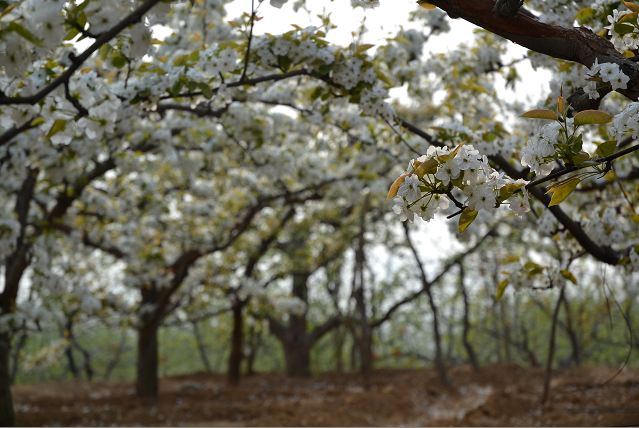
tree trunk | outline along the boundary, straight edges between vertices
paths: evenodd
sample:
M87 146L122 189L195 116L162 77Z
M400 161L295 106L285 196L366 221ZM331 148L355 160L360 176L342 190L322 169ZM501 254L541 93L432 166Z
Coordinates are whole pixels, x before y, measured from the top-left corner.
M138 335L137 375L136 386L137 395L145 402L156 402L158 398L158 329L156 325L152 324L148 324L139 330Z
M81 376L73 355L72 347L72 343L71 341L65 350L65 355L67 359L68 369L71 373L74 379L79 379ZM67 338L72 340L72 333L73 323L71 319L69 318L64 328L66 328L61 333L63 339Z
M359 346L360 364L360 368L364 381L364 385L366 389L370 389L370 379L372 371L372 348L371 333L367 318L364 297L363 282L360 282L360 286L355 292L356 303L359 314L360 334L358 342ZM363 276L360 270L360 278Z
M562 302L565 296L565 287L562 287L560 293L554 312L552 320L551 332L550 339L548 357L546 367L546 371L543 392L541 402L542 406L547 400L549 395L550 389L550 382L552 365L552 361L554 356L555 346L555 339L558 316Z
M311 347L304 341L301 342L289 342L284 345L286 368L286 375L289 377L303 378L311 376L310 367L310 351Z
M310 351L314 343L333 329L339 326L340 320L339 316L334 316L315 328L310 332L307 331L307 325L306 312L298 315L290 313L288 325L284 325L273 318L268 316L270 330L282 344L285 356L286 368L286 374L290 377L310 377ZM299 298L304 302L308 302L308 291L306 282L311 273L308 272L293 272L293 295Z
M157 402L158 398L158 337L158 329L159 325L152 319L152 314L147 313L142 315L141 319L142 325L138 332L137 376L136 383L136 390L137 394L144 402L149 403ZM154 284L149 288L142 288L142 304L156 305L158 300L158 293Z
M105 372L103 378L105 380L109 380L111 376L113 371L119 362L123 351L126 344L126 330L123 329L120 341L113 357L106 367Z
M436 349L435 360L435 365L443 384L448 387L452 387L452 383L448 376L446 368L443 360L443 356L440 332L439 330L438 315L438 311L431 292L430 287L427 287L426 291L431 309L433 314L433 330Z
M14 347L11 366L10 374L11 384L14 384L18 371L20 356L22 350L26 343L28 337L26 332L24 330L20 335L17 343Z
M568 300L564 294L563 302L565 311L566 321L566 331L569 337L571 343L572 349L572 359L576 367L580 367L581 363L580 346L576 333L573 326L572 320L572 316Z
M335 362L336 364L335 368L338 374L342 374L344 370L343 352L344 342L344 334L343 329L340 325L335 331L334 334L334 338L336 350Z
M198 323L195 321L190 324L192 324L193 330L197 345L200 357L204 365L205 369L207 373L211 373L212 371L208 358L206 354L206 351L203 339L199 330Z
M241 369L241 365L243 357L243 318L242 313L245 302L240 300L236 297L234 297L232 306L233 320L233 325L231 349L228 366L228 380L230 384L236 385L240 382Z
M469 313L470 311L469 307L468 298L465 287L464 282L464 271L463 264L461 263L459 264L460 272L460 280L459 284L463 299L464 310L463 319L463 335L462 337L464 346L466 350L469 359L472 366L475 371L479 371L480 368L476 354L468 338L468 336L470 329Z
M249 352L247 356L247 370L246 372L248 376L253 376L255 373L254 369L254 365L258 350L262 343L262 330L257 330L253 324L250 329L250 338L249 342L250 348Z
M75 362L73 355L72 349L72 345L70 344L66 347L65 351L65 355L67 359L68 365L68 369L71 373L74 379L79 379L80 377L80 373Z
M0 426L15 426L16 424L15 416L10 388L11 384L11 380L9 368L10 352L10 336L6 333L0 334Z

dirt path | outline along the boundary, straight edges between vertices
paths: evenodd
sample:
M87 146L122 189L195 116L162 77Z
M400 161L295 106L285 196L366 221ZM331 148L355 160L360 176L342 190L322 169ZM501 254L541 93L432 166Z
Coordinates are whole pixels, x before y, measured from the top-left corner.
M420 426L586 426L639 425L639 370L627 370L606 386L597 387L615 373L614 369L595 367L575 371L568 369L556 373L552 382L553 390L549 403L542 408L539 404L543 375L541 369L526 369L511 365L500 364L484 368L480 374L465 366L452 369L450 373L456 388L450 391L442 387L433 371L379 371L374 374L371 389L367 391L362 388L357 375L321 374L314 379L290 380L278 374L263 374L244 379L239 387L228 387L222 375L199 374L162 379L160 386L160 400L157 406L142 406L135 395L132 382L70 382L51 384L20 385L13 388L18 421L23 426L63 425L104 426L118 425L187 426L385 426L399 425Z

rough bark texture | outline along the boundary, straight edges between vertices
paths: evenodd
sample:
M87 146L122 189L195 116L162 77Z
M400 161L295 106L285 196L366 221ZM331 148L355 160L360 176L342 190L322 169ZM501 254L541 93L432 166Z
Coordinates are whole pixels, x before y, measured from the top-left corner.
M491 0L434 0L430 2L448 13L451 18L461 18L476 25L534 51L556 58L576 62L590 67L597 58L599 63L609 62L618 64L624 73L631 78L627 89L617 91L634 100L639 96L639 65L623 57L614 47L610 41L596 35L586 28L564 28L542 23L535 18L521 12L512 17L503 17L494 11L495 2Z
M10 338L8 334L0 334L0 426L15 426L16 424L15 416L10 388L11 386L11 380L9 368L10 352Z
M148 403L157 402L158 396L158 324L152 320L150 315L142 315L142 325L138 332L137 376L136 381L136 393L143 401ZM142 304L148 304L152 305L157 303L158 295L156 287L153 285L148 288L142 288Z

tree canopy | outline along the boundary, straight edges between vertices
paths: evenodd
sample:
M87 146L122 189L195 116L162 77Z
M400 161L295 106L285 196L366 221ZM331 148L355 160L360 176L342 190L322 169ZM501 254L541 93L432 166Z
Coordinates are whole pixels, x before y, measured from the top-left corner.
M358 332L362 367L366 366L374 332L402 306L425 294L432 310L437 351L435 363L443 372L437 304L430 287L490 240L497 301L512 289L561 289L560 305L566 284L591 280L593 263L609 264L611 273L630 285L639 272L639 162L635 140L639 130L639 4L615 1L419 0L407 26L377 46L362 43L355 31L351 44L340 46L327 41L333 26L329 12L319 16L316 27L287 26L281 34L257 34L263 7L283 7L287 0L253 1L241 17L226 16L226 0L75 0L0 0L0 208L0 252L3 277L0 298L0 423L15 424L10 392L10 350L19 332L37 330L41 321L61 323L70 334L52 350L73 346L73 322L98 318L114 325L131 324L138 332L138 395L157 399L157 330L169 319L196 318L227 309L236 314L230 372L238 379L246 310L266 323L285 349L288 374L307 374L310 347L346 319ZM410 237L415 228L400 222L429 221L444 215L457 236L459 253L431 271L420 262L419 242ZM413 288L397 289L402 273L381 292L366 291L366 282L376 274L364 249L382 246L410 258ZM528 84L517 74L520 61L553 73L549 91L533 101L505 102L499 83L511 88ZM424 55L429 38L450 31L448 18L465 20L481 28L466 45L445 54ZM330 311L315 313L309 309L317 288L330 295ZM510 42L530 49L524 59L505 60ZM405 88L407 100L390 99L389 90ZM376 7L380 1L352 1L353 7ZM297 0L293 7L304 10L306 1ZM168 36L153 37L159 28Z

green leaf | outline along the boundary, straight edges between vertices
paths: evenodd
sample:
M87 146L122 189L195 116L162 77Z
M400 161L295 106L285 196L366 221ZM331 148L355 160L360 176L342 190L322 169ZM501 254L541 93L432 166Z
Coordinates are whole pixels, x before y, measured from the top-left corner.
M187 62L189 58L189 56L185 54L185 55L178 56L173 62L173 65L177 67L186 65Z
M566 270L561 270L560 272L563 277L568 280L569 280L575 284L577 284L577 281L573 274L570 271Z
M472 210L465 208L461 214L459 221L458 229L460 234L464 232L472 223L476 218L478 214L478 211Z
M562 184L554 187L547 191L546 194L553 192L551 200L548 207L560 204L562 202L573 192L581 180L577 177L573 177Z
M578 135L578 136L574 138L571 148L573 152L580 152L583 146L583 142L582 135Z
M613 120L613 116L607 113L601 111L595 110L585 110L578 113L574 116L574 124L576 127L581 125L590 124L608 123Z
M620 23L624 23L628 22L632 25L636 23L638 18L639 14L635 12L631 13L630 13L622 15L617 22Z
M198 85L202 92L205 98L210 99L212 98L213 94L211 89L206 83L200 82Z
M611 155L615 152L617 144L616 140L610 140L612 141L607 141L603 143L599 144L595 154L600 156L600 157L604 158Z
M405 181L406 177L410 175L411 174L404 174L394 181L390 189L387 198L387 200L389 200L396 196L400 186Z
M30 126L33 127L37 126L43 123L45 123L45 119L41 117L37 117L30 122Z
M540 267L539 265L531 261L528 261L524 266L525 268L530 269L535 269Z
M54 123L46 136L46 139L49 139L57 133L64 129L65 126L67 121L66 119L57 119Z
M0 18L2 18L3 17L20 4L20 2L17 2L7 7L1 12L0 13Z
M105 61L107 59L108 55L112 48L109 44L104 44L99 50L100 56L102 60L103 61Z
M571 160L574 165L578 165L590 159L590 155L587 152L581 151L571 156Z
M200 49L196 49L188 56L188 60L192 62L196 62L199 61L200 57Z
M79 30L78 30L75 28L71 28L67 33L64 38L63 40L66 41L72 40L74 38L79 34Z
M389 85L393 85L392 84L389 78L380 70L376 69L375 72L375 73L379 80Z
M113 55L111 59L111 62L113 66L119 69L123 68L126 64L126 58L116 51Z
M174 84L172 88L172 94L173 96L177 96L179 95L181 90L185 83L185 80L181 79L178 79Z
M496 300L499 301L503 295L507 286L508 286L508 280L503 280L498 284L496 296Z
M575 15L574 19L580 21L578 22L583 23L590 18L595 15L595 11L590 7L586 7L579 12Z
M519 256L516 256L510 255L506 257L506 258L503 262L503 264L506 264L518 261L520 260Z
M358 46L355 53L357 54L362 53L375 46L374 44L363 44Z
M634 27L632 25L616 23L614 26L614 31L619 35L623 35L631 33L634 31Z
M10 32L11 31L15 32L24 38L37 46L42 47L42 45L39 39L29 31L18 23L14 21L9 24L7 28Z
M282 70L282 71L287 72L289 69L292 63L292 61L289 57L285 56L280 56L279 55L278 60L279 65Z
M550 110L543 110L535 109L537 110L532 110L525 113L520 116L520 117L529 118L544 119L555 120L559 119L556 113Z
M516 190L523 187L527 184L525 183L521 183L515 184L511 183L506 185L501 188L500 189L500 197L501 201L503 201L507 199L514 194L515 190Z
M437 169L438 163L436 159L430 159L420 164L414 172L418 177L420 179L422 179L425 175L433 173Z

